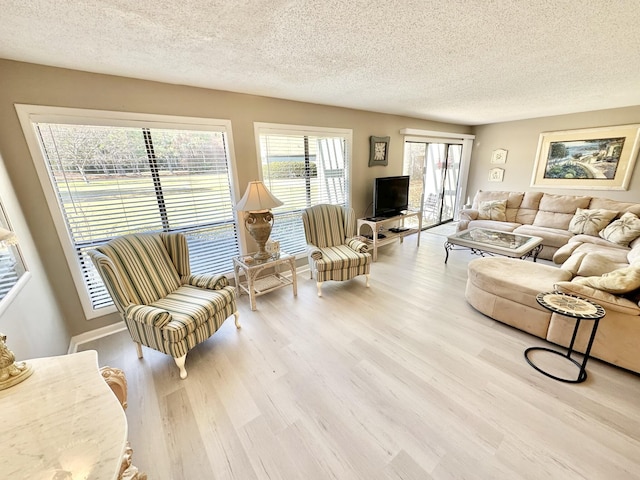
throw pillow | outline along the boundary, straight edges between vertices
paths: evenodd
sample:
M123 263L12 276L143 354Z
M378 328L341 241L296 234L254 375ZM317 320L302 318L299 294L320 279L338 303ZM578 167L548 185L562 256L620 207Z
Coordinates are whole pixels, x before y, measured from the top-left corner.
M599 276L582 277L572 280L576 283L614 294L624 294L640 288L640 268L637 266L628 266L630 267L621 268Z
M569 232L576 234L584 234L594 236L598 236L598 233L602 230L614 219L618 212L610 210L598 209L590 210L577 208L576 212L570 222L569 227Z
M502 221L506 221L506 200L498 201L500 200L494 200L488 201L480 202L478 206L478 219L493 220Z
M640 236L640 219L635 215L633 213L627 212L619 219L614 221L605 228L599 232L599 236L613 243L623 246L628 246L630 242Z
M563 293L571 294L594 301L602 306L606 310L613 310L631 315L640 315L640 309L638 305L632 301L585 285L576 284L575 279L571 282L566 281L556 283L554 287L556 291Z

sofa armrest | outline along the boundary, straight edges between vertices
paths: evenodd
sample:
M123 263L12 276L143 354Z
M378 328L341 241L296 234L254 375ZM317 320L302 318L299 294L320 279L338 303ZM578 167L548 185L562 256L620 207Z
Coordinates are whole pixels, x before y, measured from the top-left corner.
M229 285L229 279L224 275L194 274L182 278L182 284L189 285L210 290L219 290Z
M469 221L478 219L479 214L478 210L472 209L461 209L459 212L459 219Z
M368 245L364 242L357 238L350 238L349 240L348 238L346 243L348 247L355 251L359 253L368 253Z
M616 311L627 315L640 316L640 307L635 303L625 298L600 290L573 282L557 282L554 287L556 291L574 295L591 300L600 305L606 310Z
M126 318L133 320L140 323L158 328L162 328L171 321L172 315L167 311L156 307L145 305L130 305L125 311Z

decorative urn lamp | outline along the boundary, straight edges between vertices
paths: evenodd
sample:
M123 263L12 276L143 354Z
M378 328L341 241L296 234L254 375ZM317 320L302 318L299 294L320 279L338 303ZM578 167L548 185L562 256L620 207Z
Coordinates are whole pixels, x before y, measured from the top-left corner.
M258 246L258 251L252 257L257 260L264 260L270 258L271 254L266 251L265 245L269 238L271 232L274 219L271 209L284 204L271 194L262 181L253 181L248 184L245 194L235 207L236 210L245 212L244 217L245 227L256 242Z

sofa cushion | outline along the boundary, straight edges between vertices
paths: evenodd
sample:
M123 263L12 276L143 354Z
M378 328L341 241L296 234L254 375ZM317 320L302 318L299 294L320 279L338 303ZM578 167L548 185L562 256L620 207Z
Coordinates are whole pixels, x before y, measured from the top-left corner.
M636 203L622 202L605 198L593 197L589 205L588 209L599 209L614 210L619 212L619 216L627 212L631 212L640 217L640 203Z
M578 208L586 209L592 197L561 195L544 193L540 201L539 208L532 225L559 229L568 230L569 224Z
M523 224L533 224L536 215L538 211L539 205L543 195L543 192L539 192L529 191L524 194L520 207L516 215L515 222Z
M523 200L524 194L523 192L495 191L485 191L479 190L474 198L473 204L473 208L477 210L480 203L485 201L498 200L506 200L506 208L505 213L507 222L515 222L517 213Z
M535 308L542 309L535 300L535 296L542 291L548 290L555 282L567 281L571 279L571 273L561 269L547 265L510 258L493 257L474 259L468 263L468 281L484 291L500 297L508 298L515 302Z
M574 279L574 282L583 285L585 285L614 294L621 294L628 293L640 288L640 265L635 265L622 268L597 276L581 277Z
M566 281L555 283L556 291L574 295L591 300L602 306L606 310L612 309L630 315L640 315L640 307L633 302L625 298L616 296L610 293L577 283L575 280L571 282Z
M483 220L487 220L506 221L506 200L492 200L488 201L483 201L478 204L478 219Z
M597 209L590 210L586 209L578 208L570 222L568 230L572 233L577 234L583 234L595 236L598 236L599 232L607 226L616 216L618 212L613 210Z
M574 235L566 230L532 225L523 225L514 229L514 233L532 236L543 237L543 245L559 248L566 244L572 236Z
M473 220L468 223L467 229L476 228L483 228L502 231L508 232L512 232L516 228L520 226L520 223L515 223L505 222L490 220Z
M604 274L627 266L626 262L615 261L608 256L595 252L587 252L583 251L572 254L561 266L561 268L569 271L575 276L587 277L592 276L599 276Z
M640 237L640 220L634 213L624 213L620 219L616 220L607 226L606 228L599 232L599 236L611 242L623 246L628 246L630 242Z

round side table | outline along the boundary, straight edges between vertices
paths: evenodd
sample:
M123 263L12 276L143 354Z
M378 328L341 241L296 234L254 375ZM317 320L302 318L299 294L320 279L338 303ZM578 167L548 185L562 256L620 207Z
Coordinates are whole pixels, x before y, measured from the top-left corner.
M587 377L586 366L595 337L600 319L604 317L606 313L602 306L592 301L574 295L557 292L547 292L536 295L536 299L539 304L550 311L575 319L575 325L571 341L566 354L559 351L544 347L531 347L526 349L524 353L525 358L532 367L541 373L556 380L571 383L582 383ZM580 369L576 379L569 379L556 376L541 369L529 358L529 353L533 351L546 351L567 358ZM571 357L578 330L582 320L589 320L594 322L592 328L591 335L581 363Z

